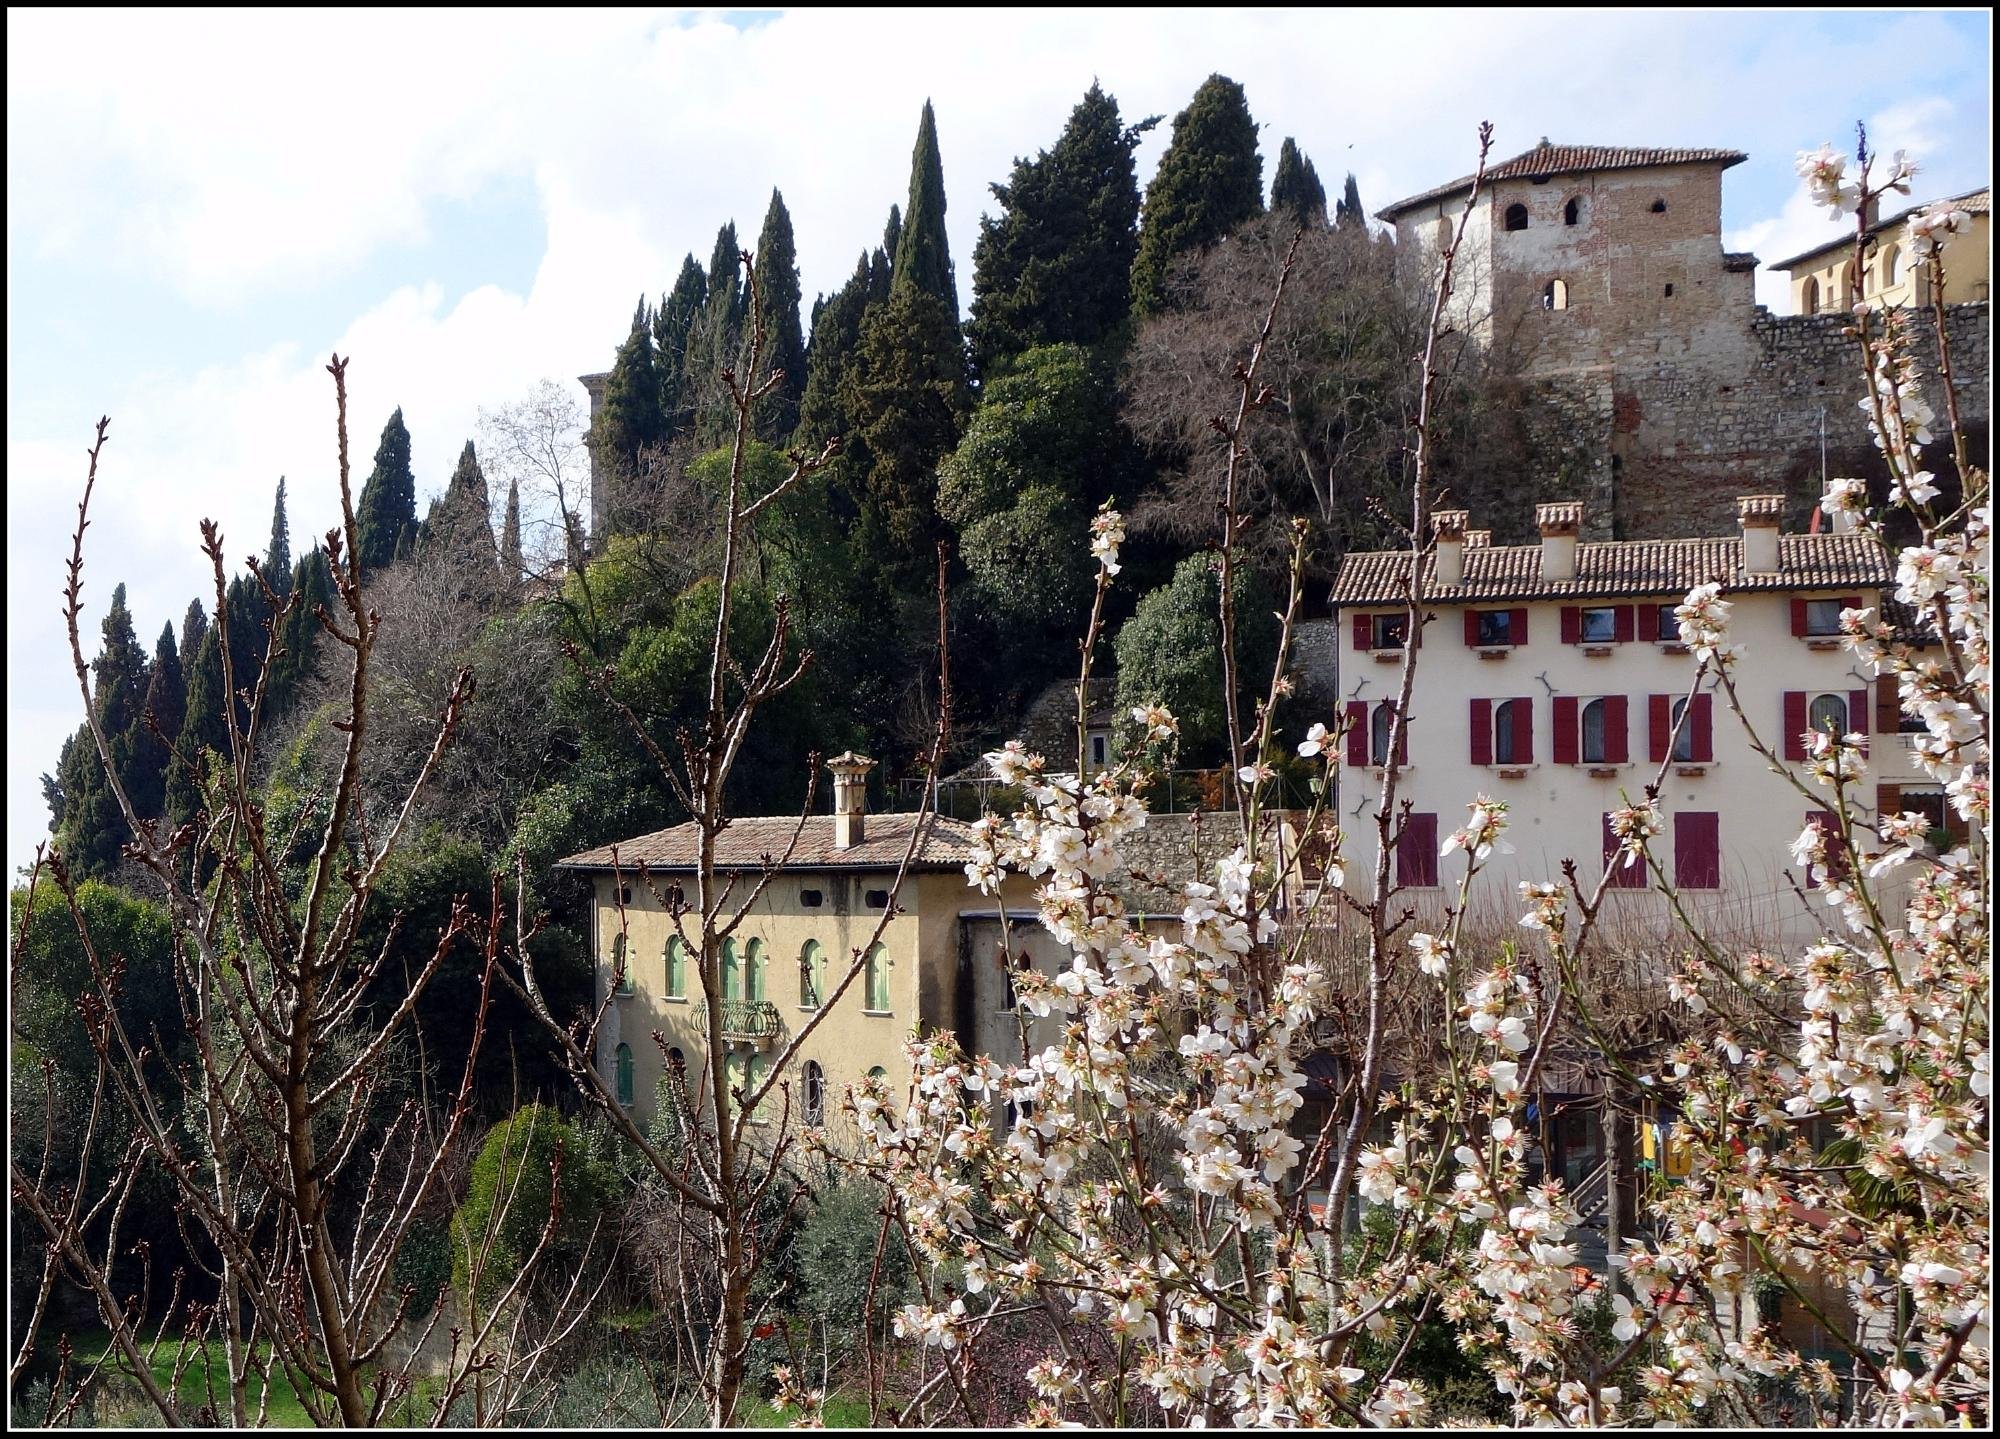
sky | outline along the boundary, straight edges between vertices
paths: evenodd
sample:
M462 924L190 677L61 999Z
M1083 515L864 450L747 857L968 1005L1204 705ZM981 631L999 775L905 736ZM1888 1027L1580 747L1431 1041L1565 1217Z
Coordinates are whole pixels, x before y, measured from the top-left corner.
M804 295L837 288L905 193L922 103L935 103L961 303L969 302L977 222L1014 158L1047 147L1094 78L1129 119L1175 115L1211 71L1245 85L1268 178L1282 139L1295 136L1332 192L1351 170L1369 210L1471 170L1479 121L1494 122L1496 160L1537 143L1722 146L1750 155L1724 177L1724 246L1782 260L1840 233L1805 204L1793 157L1826 141L1850 150L1858 118L1883 150L1906 147L1922 164L1913 200L1973 189L1991 177L1990 18L1983 12L1159 11L672 11L116 12L8 10L7 866L18 870L48 828L38 780L83 716L60 619L60 589L94 421L112 417L86 549L86 653L92 653L111 586L123 580L144 646L213 586L198 546L201 518L219 521L231 567L266 545L275 482L286 475L295 550L337 519L330 352L347 356L356 490L388 413L401 405L411 433L420 509L443 485L479 411L522 397L536 381L607 369L641 293L658 298L689 251L704 262L725 219L751 244L776 185L793 215ZM1152 176L1171 127L1163 122L1138 151L1141 183ZM1759 271L1759 299L1783 309L1783 277Z

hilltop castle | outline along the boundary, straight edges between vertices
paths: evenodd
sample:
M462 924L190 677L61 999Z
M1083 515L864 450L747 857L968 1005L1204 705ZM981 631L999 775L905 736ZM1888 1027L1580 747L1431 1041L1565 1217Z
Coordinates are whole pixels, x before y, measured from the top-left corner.
M1787 520L1802 529L1828 474L1868 474L1876 467L1858 402L1860 361L1842 312L1775 316L1754 300L1755 255L1723 251L1720 237L1722 172L1748 158L1736 150L1554 145L1547 141L1488 168L1467 227L1455 295L1455 322L1510 357L1588 472L1565 476L1562 488L1583 497L1585 538L1670 538L1728 533L1745 487L1785 493ZM1471 175L1388 205L1376 217L1395 228L1400 262L1414 278L1430 273L1464 206ZM1988 319L1982 254L1975 301L1947 306L1962 411L1983 452L1989 406ZM1931 322L1917 312L1921 341Z

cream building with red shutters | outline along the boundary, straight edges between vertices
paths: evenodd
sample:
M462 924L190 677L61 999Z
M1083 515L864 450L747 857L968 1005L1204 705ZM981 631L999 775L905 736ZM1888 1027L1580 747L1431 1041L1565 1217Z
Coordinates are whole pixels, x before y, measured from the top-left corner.
M1869 773L1858 794L1863 811L1940 808L1943 794L1912 765L1891 683L1866 676L1838 637L1842 607L1880 604L1890 570L1870 539L1851 533L1780 535L1781 496L1739 499L1739 537L1582 543L1578 503L1539 505L1540 544L1494 547L1461 510L1436 515L1436 553L1426 558L1418 670L1401 754L1398 804L1411 803L1392 871L1418 905L1454 899L1463 859L1440 860L1439 847L1481 793L1508 802L1510 854L1492 859L1476 905L1498 919L1518 916L1517 880L1560 880L1563 859L1577 859L1582 882L1594 886L1612 852L1608 814L1641 797L1664 763L1666 827L1653 849L1686 900L1722 938L1745 943L1789 941L1821 927L1824 911L1809 894L1818 878L1792 866L1789 846L1817 809L1776 776L1713 687L1690 693L1698 666L1681 643L1673 610L1692 586L1718 580L1732 605L1731 640L1744 648L1734 676L1745 712L1763 740L1802 776L1806 729L1833 725L1870 736ZM1343 746L1336 798L1354 885L1371 878L1380 775L1387 756L1406 636L1407 551L1349 554L1336 581ZM1617 869L1607 922L1647 933L1665 927L1669 910L1642 867Z

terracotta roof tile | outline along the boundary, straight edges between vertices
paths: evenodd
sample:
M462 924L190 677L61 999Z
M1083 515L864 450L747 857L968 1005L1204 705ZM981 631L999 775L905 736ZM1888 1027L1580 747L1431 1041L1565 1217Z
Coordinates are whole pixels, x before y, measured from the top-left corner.
M1544 142L1532 149L1487 168L1485 180L1538 179L1573 173L1682 164L1717 164L1726 168L1749 158L1741 151L1710 148L1643 148L1559 145ZM1413 195L1376 212L1375 217L1389 223L1400 212L1465 191L1474 177L1467 175L1447 184Z
M1540 577L1540 544L1464 549L1464 582L1447 590L1430 583L1427 559L1425 603L1440 603L1682 594L1697 584L1719 579L1732 591L1777 591L1882 587L1892 582L1891 571L1872 542L1860 534L1780 535L1780 573L1740 576L1741 539L1705 538L1655 541L1585 542L1577 546L1577 574L1573 580L1544 582ZM1407 551L1350 553L1342 563L1331 598L1336 606L1400 603L1409 561Z
M867 815L863 841L843 850L835 847L832 815L807 816L802 827L797 816L746 817L733 820L717 839L717 867L726 870L760 869L782 860L786 869L895 869L905 856L917 815L905 812ZM559 869L599 870L612 868L614 847L619 867L635 869L642 864L655 871L693 870L697 865L698 827L689 823L595 848L558 861ZM933 870L957 868L972 858L972 826L965 821L931 815L911 868Z

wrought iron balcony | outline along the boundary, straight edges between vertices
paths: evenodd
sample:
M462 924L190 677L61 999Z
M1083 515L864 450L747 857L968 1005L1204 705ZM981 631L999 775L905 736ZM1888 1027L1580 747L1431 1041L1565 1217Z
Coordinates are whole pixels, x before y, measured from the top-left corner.
M749 1001L724 999L721 1008L721 1027L724 1038L735 1041L747 1041L761 1046L776 1037L779 1031L780 1021L776 1006L767 1000Z

